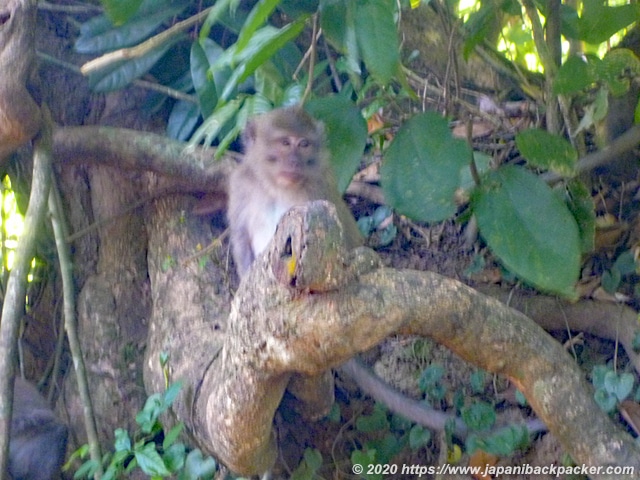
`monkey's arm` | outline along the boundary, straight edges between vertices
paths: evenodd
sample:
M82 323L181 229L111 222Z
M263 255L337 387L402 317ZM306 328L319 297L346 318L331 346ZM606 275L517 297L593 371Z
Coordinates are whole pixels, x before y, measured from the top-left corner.
M246 227L242 226L238 228L232 228L230 232L230 238L232 250L232 254L235 262L238 273L242 277L246 274L255 258L249 234Z

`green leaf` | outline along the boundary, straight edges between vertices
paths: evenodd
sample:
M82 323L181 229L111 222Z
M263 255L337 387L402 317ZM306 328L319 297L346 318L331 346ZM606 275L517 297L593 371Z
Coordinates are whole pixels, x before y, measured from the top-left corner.
M470 376L470 383L469 381L471 387L472 393L479 394L484 392L487 375L484 370L475 370Z
M525 407L523 406L527 406L528 403L526 398L523 393L519 390L516 390L515 395L516 400L519 405Z
M283 0L280 2L279 9L281 10L288 16L292 18L296 18L302 15L308 14L312 14L318 10L319 0Z
M97 471L99 466L99 462L92 460L88 460L81 465L76 471L73 477L75 479L88 478L92 478Z
M570 143L560 136L552 134L542 129L529 129L523 131L516 135L516 144L521 153L528 161L530 165L551 170L564 176L571 176L574 172L578 156L577 152Z
M235 49L232 49L233 59L241 60L241 62L234 71L226 85L221 95L222 100L227 100L238 85L254 73L257 68L268 60L280 49L299 35L303 29L308 16L304 16L280 29L274 29L268 26L258 31L251 38L246 48L236 54Z
M336 49L345 56L344 61L349 72L353 75L360 75L360 52L358 45L356 30L356 5L354 0L321 0L319 8L320 14L320 24L323 31L327 38Z
M396 437L392 432L386 432L382 438L375 438L367 442L366 445L367 450L371 450L376 452L376 461L380 464L388 464L394 456L401 452L407 443L407 437Z
M553 92L556 94L562 94L566 95L580 92L596 82L597 78L594 72L594 66L580 56L574 55L568 59L560 68L553 84Z
M291 480L304 480L317 478L316 473L322 465L322 455L318 449L307 448L304 452L304 457L298 466L291 475Z
M434 363L422 371L418 383L419 387L423 392L431 388L439 383L442 378L444 374L444 369L441 365Z
M171 472L176 472L182 469L185 465L186 451L185 445L181 443L172 444L172 445L165 449L162 456L163 462L167 469Z
M355 20L355 30L358 44L365 64L376 80L382 84L388 84L391 80L400 70L398 33L394 18L395 4L392 0L368 0L356 3Z
M601 284L603 288L606 292L611 294L615 293L620 285L621 281L621 276L619 271L613 269L604 271L601 278Z
M163 441L163 448L166 449L170 447L178 438L182 432L184 428L184 423L179 423L173 427L169 432L165 433L165 437Z
M125 451L129 451L131 448L131 440L127 431L121 428L117 428L114 433L115 437L114 443L114 447L116 452Z
M135 457L141 469L148 475L169 476L171 473L164 464L163 460L158 453L153 443L148 443L141 448L135 451Z
M637 265L634 256L634 252L631 250L624 250L617 258L613 266L613 268L619 271L623 275L628 275L636 272Z
M101 70L90 75L89 80L89 84L94 91L99 92L107 92L117 90L126 86L134 80L140 77L149 71L160 59L180 38L176 37L171 42L167 42L148 52L141 57L120 62L107 69Z
M617 400L615 395L609 392L604 389L597 389L594 394L594 399L599 406L604 412L609 413L613 412L617 403Z
M254 6L246 20L236 42L236 48L238 53L245 48L248 44L255 31L265 23L267 19L279 4L281 0L259 0Z
M135 14L142 3L143 0L102 0L101 3L112 22L117 25L122 24Z
M177 101L173 107L167 123L167 135L172 138L183 141L187 140L193 131L200 118L200 109L198 104L187 101Z
M463 26L465 30L463 51L464 59L467 60L477 45L483 43L498 26L496 11L496 4L493 2L480 2L480 9L470 13L468 19Z
M148 397L143 408L136 416L136 421L144 433L150 433L155 428L157 419L166 409L162 397L158 392Z
M77 52L85 54L98 54L138 44L149 36L168 19L180 12L182 8L173 7L162 10L131 21L120 27L115 28L107 21L101 21L93 19L86 23L87 27L81 28L81 34L75 42L75 48Z
M373 413L370 415L361 415L356 420L356 427L358 431L362 432L389 431L389 423L387 419L387 412L380 404L376 404Z
M195 449L188 454L185 463L185 468L178 478L181 480L199 480L213 478L217 468L217 463L212 457L203 457L202 453L199 449Z
M595 365L592 370L591 377L592 375L592 382L595 389L604 388L606 374L611 370L607 366L603 365Z
M179 394L182 388L183 382L181 381L176 381L169 386L164 393L163 397L164 405L165 409L169 409Z
M640 10L638 4L632 4L616 6L605 6L601 0L585 0L583 3L584 7L582 15L577 24L580 39L592 44L598 44L607 41L614 34L637 20Z
M221 106L208 117L192 136L187 145L192 148L202 142L207 146L212 144L215 139L221 131L224 126L235 116L242 105L242 99L237 98Z
M507 267L526 281L543 290L575 298L574 285L578 277L580 266L580 242L578 228L574 219L567 207L549 187L536 176L519 167L507 166L487 175L482 184L472 195L472 206L482 235L492 250Z
M567 184L567 204L576 221L579 230L581 246L581 253L587 253L593 251L595 243L595 232L596 218L594 204L589 189L580 181L574 179Z
M627 372L620 375L611 370L606 373L604 380L604 386L605 390L616 397L620 402L626 399L633 389L635 378L633 374Z
M412 450L416 450L422 447L427 445L431 440L431 431L425 428L420 425L414 425L411 429L409 435L409 445Z
M348 186L361 161L368 135L367 130L367 125L358 108L349 99L338 95L317 99L313 99L305 105L305 109L313 116L323 122L327 139L327 146L331 155L330 159L340 192L344 192Z
M481 449L489 453L500 456L505 457L511 456L517 450L527 447L529 443L529 435L526 425L511 425L499 429L487 435L483 435L473 434L469 436L466 442L467 453L471 453L478 449Z
M229 11L235 11L240 3L240 0L220 0L216 1L204 22L200 31L199 38L201 41L209 37L210 31L213 25L219 21L223 15Z
M483 402L474 402L474 403L461 409L461 416L466 425L471 429L476 431L489 430L495 424L496 418L495 409L490 404Z
M460 168L469 162L471 155L466 142L452 138L447 122L433 111L414 116L402 126L389 148L381 168L381 181L386 200L397 212L416 220L431 222L440 221L452 216L458 209L453 197L461 182Z
M374 450L367 449L366 451L362 450L354 450L351 455L351 461L354 468L357 464L360 468L357 470L361 472L360 477L370 480L378 480L383 478L382 474L370 474L365 473L373 469L369 467L380 463L376 455L378 453Z
M353 0L321 0L319 5L320 17L320 25L324 34L327 38L338 51L342 53L346 52L346 45L347 29L354 29L353 14L356 5Z
M217 104L218 98L215 82L210 72L210 65L206 54L199 42L195 41L191 45L190 60L190 67L193 84L197 94L201 113L204 119L210 115Z

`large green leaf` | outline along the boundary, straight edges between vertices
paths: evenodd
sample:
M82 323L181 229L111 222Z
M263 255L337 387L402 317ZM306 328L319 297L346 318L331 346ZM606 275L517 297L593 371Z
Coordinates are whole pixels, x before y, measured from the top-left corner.
M581 253L588 253L593 251L595 243L595 228L596 218L593 200L590 193L590 189L585 186L581 181L575 179L567 184L566 194L568 207L575 219L580 233L581 249Z
M470 161L471 153L465 141L452 138L447 121L434 112L428 112L412 118L400 129L388 150L381 171L382 186L387 202L400 213L417 220L428 221L439 221L447 218L454 214L457 207L454 201L454 195L461 182L461 167Z
M395 2L391 0L364 0L356 3L355 20L355 30L358 44L365 64L376 80L383 84L387 84L399 70L400 65L399 58L399 45L397 28L394 20Z
M176 102L173 107L167 123L167 135L172 138L183 141L187 140L193 131L200 118L200 109L197 103L181 100Z
M112 23L105 17L97 17L86 22L81 28L81 34L75 42L75 48L79 53L90 54L98 54L134 45L147 38L164 22L181 11L182 7L169 8L133 19L120 27L114 28Z
M567 59L567 61L561 66L555 79L554 78L553 91L557 94L572 94L580 92L597 81L594 69L594 62L601 62L596 58L585 59L581 56L574 55Z
M140 448L135 449L135 457L144 473L151 476L160 476L165 477L170 475L171 473L167 468L163 460L158 453L153 443L149 443Z
M481 185L472 195L472 207L477 219L480 232L492 250L510 270L529 283L543 290L575 298L574 285L578 277L580 264L580 239L576 221L560 198L539 178L520 167L508 166L492 172L485 177Z
M223 18L226 13L230 11L235 13L240 2L240 0L217 0L211 9L207 17L203 23L200 30L199 38L201 41L208 38L212 27Z
M367 125L358 108L347 98L338 95L311 100L305 107L307 111L324 123L327 136L327 142L331 157L332 166L338 183L338 188L342 192L347 188L360 163L367 139Z
M214 459L207 456L206 459L198 448L188 453L186 460L184 475L181 479L189 479L212 478L216 470L217 465Z
M117 90L126 86L133 80L142 76L152 68L160 59L181 37L179 36L173 38L171 42L166 42L142 56L137 58L116 63L108 69L104 69L91 74L89 78L89 84L94 91L99 92L105 92Z
M579 39L592 44L598 44L609 40L612 35L636 21L637 21L640 11L638 4L631 4L615 6L606 6L602 0L586 0L583 2L584 8L581 18L578 19L577 24Z
M236 48L238 52L245 48L248 44L255 31L263 25L269 16L278 5L281 0L259 0L251 11L245 22L236 42Z
M234 46L229 49L220 59L216 66L228 64L239 63L235 69L220 96L224 100L228 100L237 86L254 73L256 69L267 61L278 51L300 34L308 17L304 16L280 29L267 26L257 31L251 38L246 48L236 53Z
M211 114L217 103L218 97L214 79L210 72L210 65L205 51L198 41L194 41L191 46L190 59L190 68L194 87L197 95L201 113L204 118Z
M573 174L575 166L578 156L577 152L570 143L560 136L552 134L542 129L529 129L523 131L516 136L516 144L521 153L528 161L533 166L552 170L564 176L569 176Z
M355 13L356 9L354 0L321 0L319 8L320 14L320 24L325 36L338 51L343 54L349 72L360 75L361 71L360 66L360 53L357 42L357 38L355 26Z

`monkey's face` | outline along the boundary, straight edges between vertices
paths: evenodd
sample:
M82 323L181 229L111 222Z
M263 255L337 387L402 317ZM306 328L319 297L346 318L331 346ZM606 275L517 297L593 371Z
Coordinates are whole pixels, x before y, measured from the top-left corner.
M288 131L275 129L268 136L265 151L264 166L273 183L284 188L298 188L311 179L317 178L320 167L319 144L318 140L309 135L300 136Z

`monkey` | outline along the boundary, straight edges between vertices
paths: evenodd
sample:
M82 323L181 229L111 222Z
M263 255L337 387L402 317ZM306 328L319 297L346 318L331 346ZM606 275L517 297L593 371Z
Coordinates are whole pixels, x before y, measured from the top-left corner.
M230 176L229 183L228 220L232 253L238 274L242 279L257 256L264 251L274 234L279 221L290 208L316 200L328 200L334 204L343 227L348 248L354 248L362 244L362 238L357 225L346 204L341 197L333 177L325 144L323 125L315 120L300 107L296 106L276 110L253 118L246 125L242 137L245 152L244 161ZM304 399L297 409L303 416L313 419L324 416L333 403L334 385L333 374L329 371L314 377L294 375L287 389L299 400Z
M258 254L265 250L275 231L278 221L290 208L316 200L328 200L334 204L345 233L348 248L354 248L362 244L362 238L355 220L339 193L331 171L327 152L324 146L324 127L298 106L275 110L253 118L246 125L242 138L245 151L245 161L230 175L229 188L228 217L232 254L240 277L244 276Z
M347 247L353 249L364 243L356 222L338 190L330 168L322 124L314 119L299 106L295 106L276 110L250 119L245 128L242 139L245 149L243 162L232 173L229 179L227 219L229 224L232 254L239 277L244 277L258 254L264 251L275 232L278 221L291 208L315 200L328 200L334 204L344 231ZM455 437L463 439L468 431L462 421L454 416L445 414L430 407L421 402L408 398L378 378L358 356L338 368L340 372L353 380L362 391L404 417L429 428L441 431L449 421L453 421ZM539 431L540 427L533 423L527 426L531 432ZM320 382L328 378L319 376L314 380Z
M14 396L9 447L8 472L12 480L59 480L62 465L64 461L67 446L68 428L59 421L45 400L34 386L17 376L14 385Z

